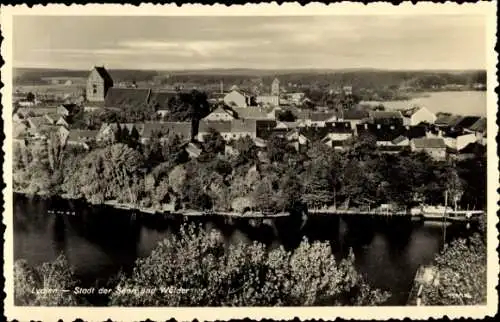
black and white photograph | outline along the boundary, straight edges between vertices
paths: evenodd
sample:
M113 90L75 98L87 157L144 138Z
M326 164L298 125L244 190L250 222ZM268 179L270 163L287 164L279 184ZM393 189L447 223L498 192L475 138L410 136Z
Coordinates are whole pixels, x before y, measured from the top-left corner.
M300 308L353 308L371 320L370 309L383 315L398 307L408 310L392 317L405 317L413 311L438 317L453 314L463 316L496 314L498 271L496 216L498 196L496 99L495 6L495 2L460 6L452 3L432 5L426 13L417 5L379 7L371 5L348 11L318 9L296 14L285 6L256 5L248 12L235 6L191 12L180 7L115 7L103 5L20 8L2 8L2 55L7 64L2 67L2 108L5 127L4 223L6 227L5 268L8 318L43 319L31 309L68 308L64 316L79 318L97 308L206 308L188 315L201 321L214 308L293 307L289 317L300 316ZM133 312L114 317L124 321L154 314ZM94 319L105 320L112 314L94 315ZM50 311L58 319L64 311Z

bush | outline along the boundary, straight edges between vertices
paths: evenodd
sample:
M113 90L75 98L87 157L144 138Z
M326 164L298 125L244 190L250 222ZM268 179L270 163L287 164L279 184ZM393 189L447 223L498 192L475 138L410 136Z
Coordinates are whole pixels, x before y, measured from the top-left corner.
M26 306L63 306L78 305L77 299L73 293L74 288L76 284L73 274L65 257L61 255L53 262L49 263L45 263L40 266L34 267L30 266L25 260L17 260L14 264L14 301L15 305ZM69 290L69 292L64 292L61 290Z
M288 252L282 248L267 250L264 245L259 243L245 244L234 244L226 247L220 234L214 230L209 232L190 224L181 228L179 236L163 240L149 257L138 260L131 276L122 278L111 298L111 305L164 306L257 306L294 305L372 305L379 304L388 298L388 294L370 288L355 270L352 252L349 258L339 262L335 260L327 243L310 243L305 239L294 252ZM152 293L143 293L146 289Z
M469 240L463 239L458 239L444 249L443 253L436 257L435 262L438 273L438 283L425 287L423 293L423 302L427 305L475 305L486 304L487 274L487 263L486 244L482 237L478 233Z

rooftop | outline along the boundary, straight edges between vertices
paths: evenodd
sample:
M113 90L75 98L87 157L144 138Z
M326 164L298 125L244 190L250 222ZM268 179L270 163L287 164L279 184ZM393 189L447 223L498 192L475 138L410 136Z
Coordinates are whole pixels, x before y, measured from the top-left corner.
M413 144L416 148L446 148L446 144L442 138L416 138L412 140Z

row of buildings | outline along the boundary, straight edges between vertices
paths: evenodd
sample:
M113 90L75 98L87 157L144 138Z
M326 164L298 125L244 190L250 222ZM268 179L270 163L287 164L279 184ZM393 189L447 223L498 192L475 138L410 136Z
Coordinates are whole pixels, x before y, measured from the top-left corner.
M190 143L191 151L199 151L195 142L202 142L205 136L213 130L218 131L227 142L246 136L251 137L258 146L265 146L267 139L273 134L285 137L292 144L299 149L314 141L319 141L338 150L346 149L353 137L366 136L372 137L381 151L388 153L396 153L405 149L428 152L432 157L438 160L446 159L447 155L464 157L479 149L484 149L486 142L486 119L474 116L436 115L423 106L402 111L376 111L357 107L344 111L323 110L317 111L302 109L293 105L282 106L279 100L281 96L279 82L276 78L271 87L270 95L267 103L253 106L248 97L237 88L233 88L214 103L212 112L199 122L197 129L189 122L149 122L138 124L120 124L122 128L138 133L142 142L146 142L156 133L175 133ZM94 142L112 140L118 124L104 124L100 130L93 131L83 130L69 130L68 120L78 107L73 104L63 104L56 107L31 107L19 108L14 115L15 139L22 140L27 137L42 138L51 130L57 131L65 144L81 145L87 148ZM176 94L172 92L162 92L141 88L114 88L111 76L103 67L96 67L90 73L86 88L87 102L83 105L86 112L104 108L117 109L133 105L147 104L155 106L156 114L165 115L169 113L168 100ZM294 115L295 122L280 122L279 115L287 111ZM298 93L287 93L299 99L305 99Z

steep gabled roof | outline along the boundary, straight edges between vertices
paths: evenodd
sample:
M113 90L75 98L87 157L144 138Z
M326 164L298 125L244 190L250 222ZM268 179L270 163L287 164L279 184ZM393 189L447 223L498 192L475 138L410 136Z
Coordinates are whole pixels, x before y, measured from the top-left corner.
M444 114L439 114L435 122L436 125L452 126L458 122L461 118L462 117L458 115Z
M485 132L487 127L487 125L486 118L483 117L479 119L474 123L470 126L467 128L471 131L478 132Z
M112 78L106 69L102 66L94 66L95 69L99 75L104 81L106 83L110 86L113 86L113 80Z
M134 107L143 105L148 104L148 102L151 91L150 89L123 88L110 88L107 93L105 99L105 106L108 107L119 108L130 107Z
M463 128L468 128L478 121L481 118L478 116L466 116L462 117L458 120L451 126Z
M442 138L416 138L412 140L413 143L416 148L446 148L446 144Z

